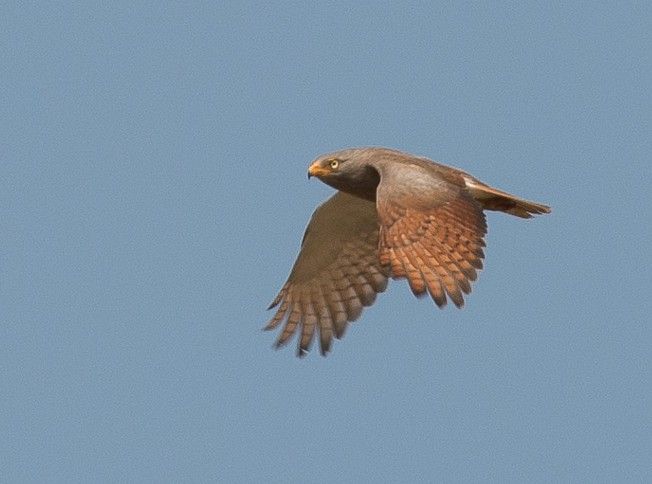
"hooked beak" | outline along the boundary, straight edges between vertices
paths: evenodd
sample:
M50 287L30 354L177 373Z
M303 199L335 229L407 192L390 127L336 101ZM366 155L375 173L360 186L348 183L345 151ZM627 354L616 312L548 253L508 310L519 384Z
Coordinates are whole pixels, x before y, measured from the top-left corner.
M325 176L329 174L330 173L328 169L322 167L316 162L311 165L308 170L308 178L311 178L313 176Z

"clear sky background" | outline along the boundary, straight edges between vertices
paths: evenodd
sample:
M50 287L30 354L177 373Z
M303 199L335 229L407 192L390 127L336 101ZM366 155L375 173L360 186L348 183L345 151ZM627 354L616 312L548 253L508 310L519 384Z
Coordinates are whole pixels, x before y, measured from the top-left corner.
M1 91L0 120L0 476L8 481L110 482L221 481L229 482L602 481L652 480L651 290L651 66L649 2L612 2L445 4L391 2L172 4L154 2L19 3L0 6ZM271 315L264 310L287 277L310 213L333 190L305 176L309 161L323 152L359 145L383 145L423 155L465 169L486 182L553 207L553 214L528 221L490 212L486 265L465 308L439 310L428 300L415 300L404 282L394 282L324 359L315 350L304 361L294 357L294 347L273 351L275 335L260 330Z

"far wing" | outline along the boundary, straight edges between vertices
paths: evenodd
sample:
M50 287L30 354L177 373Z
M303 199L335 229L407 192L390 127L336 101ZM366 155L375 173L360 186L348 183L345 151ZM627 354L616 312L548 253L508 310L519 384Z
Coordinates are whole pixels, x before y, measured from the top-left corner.
M364 306L369 306L374 302L377 293L384 291L387 285L387 270L381 267L378 258L378 219L375 203L338 191L314 212L304 235L300 252L287 281L269 308L279 307L265 329L273 329L285 321L284 328L276 343L277 348L288 342L299 327L298 355L303 356L310 350L316 327L319 331L320 351L324 355L330 351L333 336L339 339L343 336L348 322L356 320L360 315Z

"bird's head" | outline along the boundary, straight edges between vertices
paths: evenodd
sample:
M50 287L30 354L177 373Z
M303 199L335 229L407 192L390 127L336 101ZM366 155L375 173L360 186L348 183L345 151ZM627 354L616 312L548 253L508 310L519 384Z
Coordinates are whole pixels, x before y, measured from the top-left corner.
M310 164L308 171L308 178L314 176L327 183L329 179L341 178L346 176L352 165L351 163L347 163L351 158L350 150L345 150L323 155L319 157Z
M319 157L310 164L308 171L308 178L314 176L334 188L366 198L375 198L375 189L379 180L377 171L371 166L370 161L373 155L373 150L368 148L353 148L326 154Z

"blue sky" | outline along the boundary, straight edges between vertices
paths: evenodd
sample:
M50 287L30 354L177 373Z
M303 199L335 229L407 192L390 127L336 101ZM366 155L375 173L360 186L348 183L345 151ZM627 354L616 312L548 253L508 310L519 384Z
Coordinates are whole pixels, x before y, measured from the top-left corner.
M651 139L650 7L646 2L494 3L484 5L387 2L177 4L112 2L108 4L5 4L0 8L2 76L0 155L1 282L0 287L0 474L9 481L219 481L234 482L603 481L652 479L650 279ZM291 349L271 350L275 335L259 330L270 316L265 310L288 274L310 213L332 190L305 175L308 162L322 152L359 145L382 145L417 153L466 170L492 185L553 206L553 214L528 221L490 213L486 264L464 309L437 310L429 300L415 300L404 282L394 282L324 359L315 352L300 361Z

